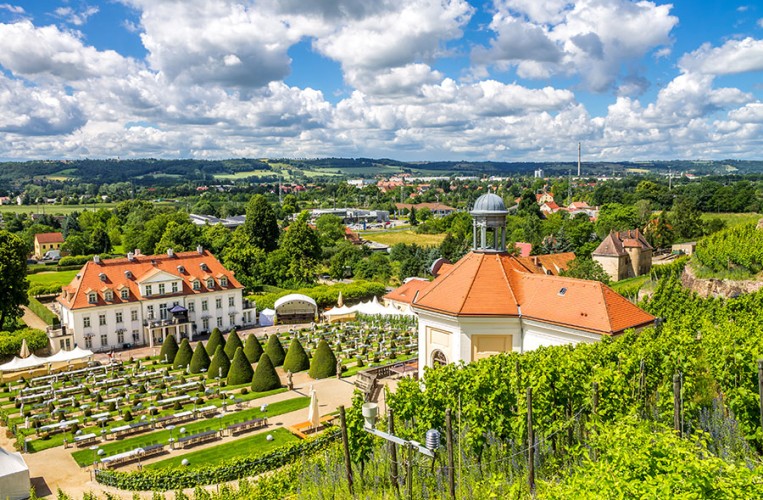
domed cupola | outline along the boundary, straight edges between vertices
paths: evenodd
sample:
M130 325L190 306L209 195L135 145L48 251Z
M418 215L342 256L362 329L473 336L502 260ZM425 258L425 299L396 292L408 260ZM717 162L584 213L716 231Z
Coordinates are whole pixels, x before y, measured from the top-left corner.
M481 196L476 200L471 213L473 220L473 250L480 252L505 252L506 242L506 215L508 214L503 199L497 195L492 193L488 193ZM489 232L492 233L492 238L487 238ZM492 239L492 244L488 240Z

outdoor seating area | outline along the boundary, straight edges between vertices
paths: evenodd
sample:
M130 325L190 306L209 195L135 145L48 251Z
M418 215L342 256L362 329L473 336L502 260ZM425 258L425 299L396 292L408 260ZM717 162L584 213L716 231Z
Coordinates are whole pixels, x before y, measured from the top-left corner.
M240 423L228 426L226 430L228 431L229 435L236 435L244 433L253 430L262 428L267 426L268 422L267 418L258 418L250 420Z
M207 431L179 438L177 442L183 449L187 448L221 438L219 431L212 431Z

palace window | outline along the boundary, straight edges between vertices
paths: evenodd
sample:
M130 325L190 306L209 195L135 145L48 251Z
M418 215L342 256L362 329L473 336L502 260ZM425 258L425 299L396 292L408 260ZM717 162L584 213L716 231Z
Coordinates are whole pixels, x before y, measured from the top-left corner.
M120 330L117 332L118 342L120 344L124 343L124 331L122 330Z
M223 325L223 319L222 317L218 317L216 318L217 322L217 327L222 327Z
M152 285L146 285L145 290L146 291L145 295L147 296L151 296L152 294Z
M207 282L207 288L212 289L214 288L214 279L210 278L208 278L206 284Z
M216 308L218 309L222 308L222 298L216 298Z
M116 319L116 323L122 323L123 321L123 313L121 312L116 312L115 315Z
M178 283L173 281L171 285L172 293L177 293L178 291Z
M85 346L88 350L89 349L93 347L92 342L92 338L91 336L87 336L86 338L85 336Z
M105 300L109 302L113 301L113 292L109 291L106 291L105 294Z
M133 321L137 321L138 319L138 310L134 310L131 310L131 320Z
M160 318L163 319L167 319L168 315L168 308L167 304L160 304Z
M101 334L100 338L101 346L104 347L108 345L108 338L107 334Z
M202 300L201 304L202 308L202 311L207 311L208 309L208 301L206 300Z
M85 328L89 328L91 325L91 320L89 316L85 316L84 318L83 316L83 327Z
M224 277L220 278L220 284L222 287L226 287L228 286L228 282L227 277Z
M200 284L199 280L193 280L192 284L193 290L200 290Z
M125 288L121 290L121 299L123 300L127 300L129 297L129 290Z
M104 314L100 314L99 317L99 325L101 326L105 326L106 324L106 315Z
M154 307L153 305L149 305L148 307L147 305L147 311L148 319L154 319Z
M209 328L209 320L208 318L204 318L202 321L203 328L204 330L208 330Z
M162 295L166 293L166 287L164 283L158 285L158 292L161 296Z
M88 302L91 303L96 303L97 301L97 294L95 293L89 293L88 296Z
M234 296L230 296L229 298L228 296L228 303L229 307L234 307L235 303L235 298Z
M189 312L194 312L195 310L195 303L193 302L188 302L187 304L187 308Z

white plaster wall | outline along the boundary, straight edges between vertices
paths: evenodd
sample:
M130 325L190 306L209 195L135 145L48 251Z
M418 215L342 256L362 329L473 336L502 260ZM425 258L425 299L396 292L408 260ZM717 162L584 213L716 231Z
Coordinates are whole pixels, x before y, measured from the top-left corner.
M523 351L530 351L542 346L549 346L570 344L574 345L582 342L587 343L591 343L601 340L600 334L559 326L531 320L523 320L524 332L524 340Z

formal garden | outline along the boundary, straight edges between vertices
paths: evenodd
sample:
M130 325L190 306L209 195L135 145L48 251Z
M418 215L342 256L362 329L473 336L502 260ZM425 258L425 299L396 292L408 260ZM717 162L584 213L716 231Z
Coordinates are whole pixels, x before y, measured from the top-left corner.
M262 406L254 400L288 391L293 373L305 372L313 379L350 376L367 367L405 361L416 357L417 341L415 317L363 317L355 321L298 328L283 326L265 339L252 334L242 338L235 330L225 335L214 329L207 342L191 345L186 338L178 344L173 335L166 338L158 355L103 364L91 363L33 377L28 374L0 385L0 419L16 440L16 448L32 454L61 445L70 452L79 466L97 469L98 482L128 489L165 489L243 477L280 466L311 449L322 448L338 436L329 424L327 432L303 439L285 429L268 426L268 418L308 408L311 398L298 395ZM234 435L236 440L212 446L207 445ZM129 464L132 471L115 471ZM207 443L205 448L194 451L189 449ZM180 467L185 473L170 472ZM142 462L151 459L144 468Z

